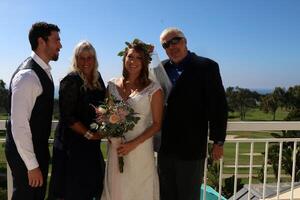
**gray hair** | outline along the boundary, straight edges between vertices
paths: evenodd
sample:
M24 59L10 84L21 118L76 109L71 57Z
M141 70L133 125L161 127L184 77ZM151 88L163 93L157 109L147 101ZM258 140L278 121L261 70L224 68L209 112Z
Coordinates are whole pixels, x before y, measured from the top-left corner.
M87 88L92 89L101 89L101 86L98 80L99 79L98 66L98 62L95 48L94 48L90 42L84 40L84 41L79 42L75 47L73 56L71 64L71 71L76 72L78 73L81 78L84 82L83 86L86 91ZM90 85L87 80L87 79L81 70L79 69L77 61L79 55L85 51L87 51L93 55L95 60L95 65L93 71L93 77L92 82Z
M178 28L174 27L171 27L164 29L161 34L160 37L160 41L162 44L162 38L166 36L168 34L172 33L176 33L177 36L181 37L186 38L183 32L183 31Z

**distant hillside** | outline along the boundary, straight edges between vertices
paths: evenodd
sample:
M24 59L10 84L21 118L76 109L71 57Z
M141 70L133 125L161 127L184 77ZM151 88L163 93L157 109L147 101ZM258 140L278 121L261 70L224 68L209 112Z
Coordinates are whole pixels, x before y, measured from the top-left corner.
M249 90L255 91L260 94L265 94L272 93L274 89L266 88L253 88Z

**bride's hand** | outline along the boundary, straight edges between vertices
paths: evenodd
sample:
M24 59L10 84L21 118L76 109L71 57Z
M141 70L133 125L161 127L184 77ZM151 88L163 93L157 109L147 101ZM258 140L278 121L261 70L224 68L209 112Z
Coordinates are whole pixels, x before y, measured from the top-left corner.
M131 151L137 147L139 145L134 141L130 141L125 143L124 143L119 146L117 150L119 156L123 156L126 155Z

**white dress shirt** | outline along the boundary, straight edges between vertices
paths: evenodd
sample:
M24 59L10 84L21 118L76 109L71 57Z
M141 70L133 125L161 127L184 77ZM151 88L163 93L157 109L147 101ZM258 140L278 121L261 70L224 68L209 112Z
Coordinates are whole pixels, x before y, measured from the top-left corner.
M31 129L29 123L34 105L37 98L43 91L41 83L37 75L33 70L29 69L25 69L19 71L14 77L12 81L11 88L12 95L11 100L11 117L12 135L18 151L28 170L31 170L39 167L38 161L37 161L33 146ZM35 62L39 64L39 66L45 70L51 80L52 78L50 73L51 67L44 62L35 52L31 52L31 56Z

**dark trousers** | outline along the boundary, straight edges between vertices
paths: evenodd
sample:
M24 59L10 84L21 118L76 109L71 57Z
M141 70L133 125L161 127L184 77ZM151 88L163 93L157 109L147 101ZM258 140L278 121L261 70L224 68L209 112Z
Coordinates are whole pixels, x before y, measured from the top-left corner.
M6 155L7 161L10 167L12 172L13 182L13 189L12 200L44 200L45 196L46 188L47 184L48 166L48 161L45 160L44 162L39 162L39 167L42 173L43 177L43 186L41 187L35 187L37 188L31 187L28 183L28 171L23 161L19 155L20 154L15 154L6 151Z
M67 160L68 158L67 153L65 150L61 150L55 147L53 147L52 166L51 178L50 180L48 196L48 200L63 199L64 199L65 195L66 187L66 180L67 164Z
M73 139L68 147L68 154L66 180L66 187L65 200L83 200L100 199L102 193L103 187L103 182L105 169L105 165L101 150L100 149L100 141L91 141L81 136L72 138Z
M180 159L174 155L167 155L159 152L158 157L158 170L160 182L160 200L199 200L200 198L201 185L203 177L205 159L199 160L184 160Z

